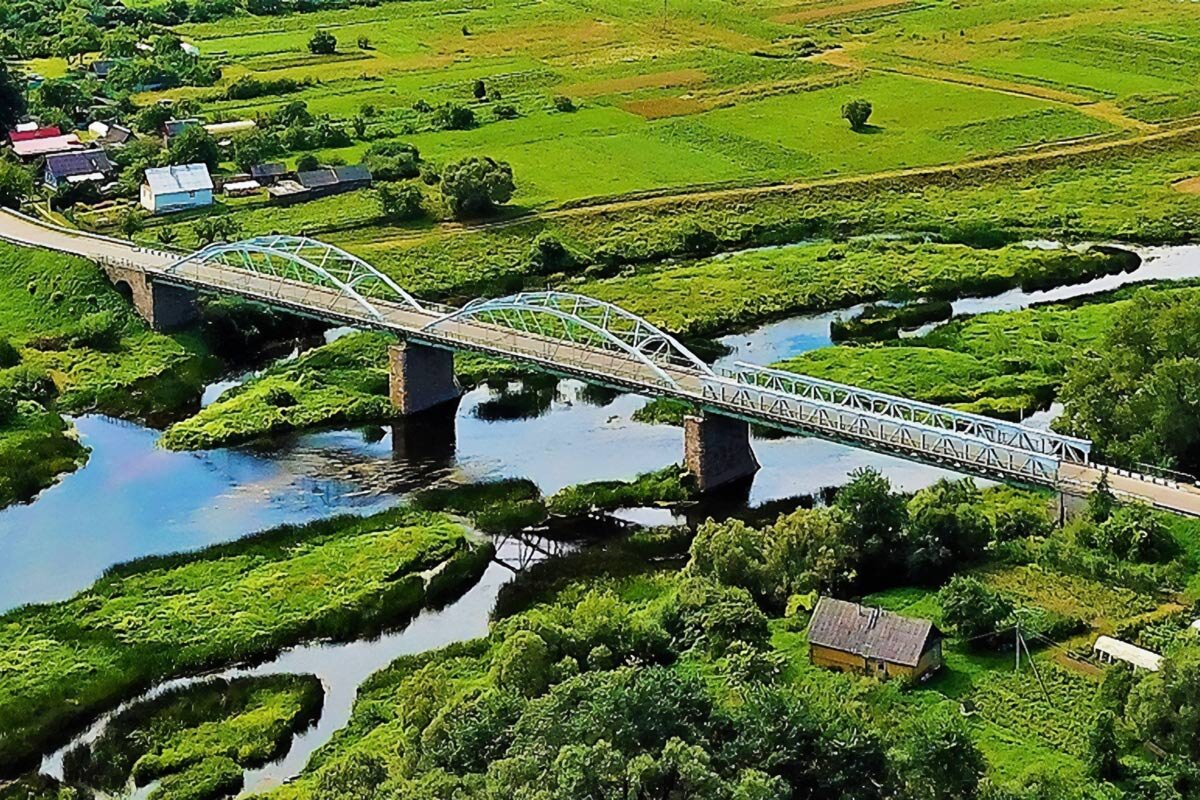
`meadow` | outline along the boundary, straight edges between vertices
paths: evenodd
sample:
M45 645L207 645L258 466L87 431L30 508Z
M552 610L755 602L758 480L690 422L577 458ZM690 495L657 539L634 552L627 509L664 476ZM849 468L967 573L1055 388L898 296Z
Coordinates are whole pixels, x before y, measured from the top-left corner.
M1015 311L990 313L953 320L922 336L862 346L836 346L809 352L779 363L781 368L986 414L1016 419L1048 406L1055 397L1069 365L1099 343L1113 317L1137 290L1131 288L1067 304L1041 306ZM1153 291L1191 296L1197 291L1190 287L1159 287Z
M403 623L425 603L471 581L492 551L444 516L402 509L364 518L337 517L301 526L285 526L194 553L150 558L113 567L87 591L58 604L22 607L0 617L0 773L11 773L95 714L161 680L273 654L286 645L310 639L360 635ZM450 566L428 583L422 573L444 562Z

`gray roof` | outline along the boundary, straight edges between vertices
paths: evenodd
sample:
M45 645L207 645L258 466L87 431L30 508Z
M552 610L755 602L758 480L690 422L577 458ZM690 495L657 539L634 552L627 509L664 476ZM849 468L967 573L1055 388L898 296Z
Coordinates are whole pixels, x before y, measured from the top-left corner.
M297 176L298 182L307 188L315 188L335 185L342 183L364 182L369 183L373 179L370 172L363 164L321 168L316 170L299 172Z
M895 613L822 596L813 614L809 629L809 643L906 666L916 666L922 654L931 642L941 638L941 634L929 620L905 617Z
M105 152L101 149L83 151L69 152L47 155L45 163L46 172L58 178L95 173L109 174L113 168Z
M163 194L209 190L213 189L213 183L206 164L201 163L177 165L164 167L148 168L145 172L147 183L154 194Z
M284 164L276 162L270 162L266 163L254 165L250 168L250 173L254 178L280 176L286 174L286 168Z
M173 137L178 135L188 128L200 125L200 120L195 118L188 118L184 119L174 119L166 121L163 126L164 131L168 137Z

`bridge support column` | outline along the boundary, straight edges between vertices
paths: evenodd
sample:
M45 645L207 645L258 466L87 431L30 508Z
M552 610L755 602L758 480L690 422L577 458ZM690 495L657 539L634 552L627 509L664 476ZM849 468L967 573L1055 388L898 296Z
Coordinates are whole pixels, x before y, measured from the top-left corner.
M423 412L459 399L461 390L455 378L453 352L410 342L403 342L389 348L389 359L390 397L394 408L401 417Z
M760 467L751 447L748 423L730 418L706 413L700 416L686 416L684 422L685 453L684 462L687 471L695 477L700 491L705 492L752 477Z
M135 267L102 262L101 266L118 291L133 305L136 312L156 330L165 331L182 327L195 320L197 313L194 293L189 289L153 282L144 271Z

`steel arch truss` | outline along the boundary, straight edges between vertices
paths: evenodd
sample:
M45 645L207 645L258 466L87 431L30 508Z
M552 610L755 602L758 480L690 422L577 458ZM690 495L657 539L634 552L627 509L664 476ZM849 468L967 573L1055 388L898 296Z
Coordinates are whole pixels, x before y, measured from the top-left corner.
M425 310L416 299L392 280L361 259L339 248L307 237L274 235L257 237L231 243L214 243L172 265L166 270L167 274L182 274L185 270L205 265L225 268L233 273L225 279L235 291L238 272L295 282L330 289L352 300L377 321L383 318L370 299L384 300L408 306L419 311Z
M1055 458L1065 462L1084 464L1089 462L1091 441L1036 429L1006 421L816 378L796 373L738 362L733 369L723 371L724 376L739 384L767 389L903 423L913 423L975 438L1003 447Z
M543 340L551 345L568 344L578 348L596 349L627 357L642 363L665 385L678 388L678 384L668 370L679 370L713 376L711 368L673 337L642 318L613 304L576 294L549 291L545 292L526 292L494 299L479 299L428 324L423 331L434 333L448 329L455 322L475 322L505 328ZM559 349L556 354L560 358L567 356Z

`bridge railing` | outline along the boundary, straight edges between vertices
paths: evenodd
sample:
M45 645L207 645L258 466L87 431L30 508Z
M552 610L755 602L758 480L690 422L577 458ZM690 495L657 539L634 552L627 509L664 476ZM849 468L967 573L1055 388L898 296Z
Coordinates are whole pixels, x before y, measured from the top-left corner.
M737 361L734 368L720 370L721 375L741 385L761 387L901 421L919 423L934 428L960 433L1006 447L1053 457L1064 462L1084 464L1089 462L1091 445L1090 441L910 399L785 371Z
M783 427L871 445L886 451L894 451L992 476L1016 478L1033 483L1052 486L1058 483L1059 458L998 443L963 432L932 426L920 421L888 416L842 404L828 402L818 397L792 393L778 388L721 377L700 379L705 403L738 413L745 418L778 423Z

